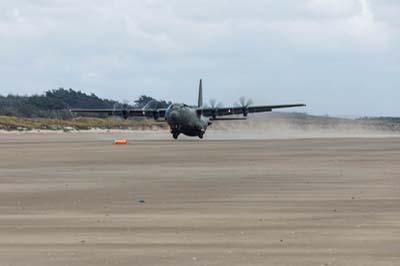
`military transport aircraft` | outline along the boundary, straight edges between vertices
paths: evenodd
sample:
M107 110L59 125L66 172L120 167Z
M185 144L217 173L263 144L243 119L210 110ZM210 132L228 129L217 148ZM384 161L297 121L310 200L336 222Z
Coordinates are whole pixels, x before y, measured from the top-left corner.
M215 106L207 107L203 105L203 97L202 80L200 80L199 89L198 103L197 107L191 106L185 104L177 103L171 104L167 109L147 108L136 108L132 109L128 108L120 109L71 109L70 112L83 113L105 113L109 115L121 116L125 119L131 116L138 117L152 118L158 121L162 118L169 124L173 138L176 140L181 133L187 136L198 137L202 139L207 129L212 123L211 121L220 120L241 120L245 119L249 113L271 112L274 109L297 107L302 107L306 104L268 105L256 106L250 106L250 104L242 102L242 106L228 107L223 107ZM231 116L233 115L244 115L240 118L236 117L230 118L220 118L226 116Z

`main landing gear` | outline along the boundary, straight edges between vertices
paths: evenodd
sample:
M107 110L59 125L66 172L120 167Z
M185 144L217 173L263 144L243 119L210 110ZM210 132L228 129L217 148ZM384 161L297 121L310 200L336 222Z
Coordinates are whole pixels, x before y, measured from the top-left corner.
M203 139L204 135L205 132L203 131L197 132L199 131L182 131L178 128L171 128L171 131L170 131L172 135L175 140L178 139L178 138L180 134L184 134L188 136L196 137L197 136L201 139Z

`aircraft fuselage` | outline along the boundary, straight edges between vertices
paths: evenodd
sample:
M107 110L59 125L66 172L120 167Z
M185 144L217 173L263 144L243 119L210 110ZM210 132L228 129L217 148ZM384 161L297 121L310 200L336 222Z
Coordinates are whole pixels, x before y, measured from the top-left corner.
M171 129L171 132L174 138L177 139L180 133L189 136L197 136L200 138L202 138L208 127L211 123L208 118L204 117L200 114L197 113L196 109L184 104L171 104L167 109L165 114L165 118Z

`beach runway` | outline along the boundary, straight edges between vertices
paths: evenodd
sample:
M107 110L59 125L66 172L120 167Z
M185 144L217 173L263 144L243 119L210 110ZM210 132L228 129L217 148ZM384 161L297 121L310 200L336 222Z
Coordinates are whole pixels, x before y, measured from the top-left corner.
M355 266L400 265L400 138L316 138L294 139L213 139L212 134L205 140L192 139L172 140L168 134L160 132L147 137L145 133L123 133L27 134L3 134L0 138L0 265L97 265L305 265L348 265ZM113 145L113 139L122 137L129 139L127 145Z

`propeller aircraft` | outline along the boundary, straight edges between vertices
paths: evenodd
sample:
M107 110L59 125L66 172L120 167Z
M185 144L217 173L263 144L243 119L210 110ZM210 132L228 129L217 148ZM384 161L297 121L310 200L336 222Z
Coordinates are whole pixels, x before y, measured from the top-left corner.
M211 101L211 106L205 106L203 103L203 92L202 81L201 79L199 85L198 106L191 106L180 103L173 103L167 108L138 108L106 109L71 109L70 111L74 113L104 113L109 115L120 116L126 119L129 117L137 117L152 118L157 121L161 119L169 124L171 135L177 140L180 134L193 137L198 137L202 139L207 129L212 123L212 121L225 120L245 120L250 113L270 112L275 109L298 107L303 107L307 105L303 104L268 105L252 106L252 102L248 101L244 98L240 98L240 105L229 107L223 107L219 104L215 104L215 101ZM226 118L226 116L234 116L241 115L243 117L234 117Z

